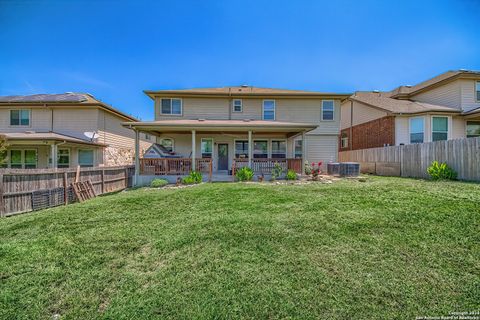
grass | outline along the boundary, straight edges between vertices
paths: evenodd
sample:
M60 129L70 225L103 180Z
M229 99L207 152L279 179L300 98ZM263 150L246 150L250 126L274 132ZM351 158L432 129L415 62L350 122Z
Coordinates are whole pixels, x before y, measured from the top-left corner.
M413 319L417 316L438 316L456 312L480 310L480 185L457 182L434 182L396 178L372 178L366 182L346 181L330 184L277 186L253 184L208 184L182 189L139 189L94 199L88 202L0 220L0 319L58 318L63 319L216 318Z

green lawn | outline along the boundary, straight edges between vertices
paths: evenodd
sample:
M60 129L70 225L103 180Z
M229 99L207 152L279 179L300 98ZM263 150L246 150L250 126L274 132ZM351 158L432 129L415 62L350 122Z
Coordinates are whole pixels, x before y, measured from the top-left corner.
M396 178L368 177L367 182L345 181L329 184L293 185L225 184L205 184L191 188L164 190L139 189L94 199L88 202L0 220L0 318L121 319L160 318L229 318L413 319L417 316L436 316L480 309L480 185L456 182L434 182Z

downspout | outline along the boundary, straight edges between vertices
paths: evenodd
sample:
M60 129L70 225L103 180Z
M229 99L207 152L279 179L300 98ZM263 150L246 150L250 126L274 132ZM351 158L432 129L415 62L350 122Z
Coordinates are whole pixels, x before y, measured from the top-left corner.
M231 93L231 89L229 86L229 101L228 110L229 120L232 120L232 102Z

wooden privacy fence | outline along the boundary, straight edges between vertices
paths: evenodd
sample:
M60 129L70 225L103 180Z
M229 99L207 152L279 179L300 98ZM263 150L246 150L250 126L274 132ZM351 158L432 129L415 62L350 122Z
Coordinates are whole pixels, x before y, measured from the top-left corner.
M71 185L76 179L77 169L0 169L0 216L6 216L18 213L26 212L66 204L77 201ZM91 181L96 195L122 190L133 185L134 166L120 166L118 167L103 167L81 168L79 172L79 181Z
M371 173L381 175L409 177L424 178L428 177L426 170L433 161L445 162L457 172L459 180L480 181L480 137L461 139L400 146L395 146L358 150L339 152L339 162L359 162L361 165L361 171L365 173Z

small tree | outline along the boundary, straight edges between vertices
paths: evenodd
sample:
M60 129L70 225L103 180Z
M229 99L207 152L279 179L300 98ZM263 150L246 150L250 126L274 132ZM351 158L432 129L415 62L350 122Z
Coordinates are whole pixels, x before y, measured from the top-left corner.
M0 167L2 167L7 161L7 147L8 145L6 140L5 137L0 135Z

